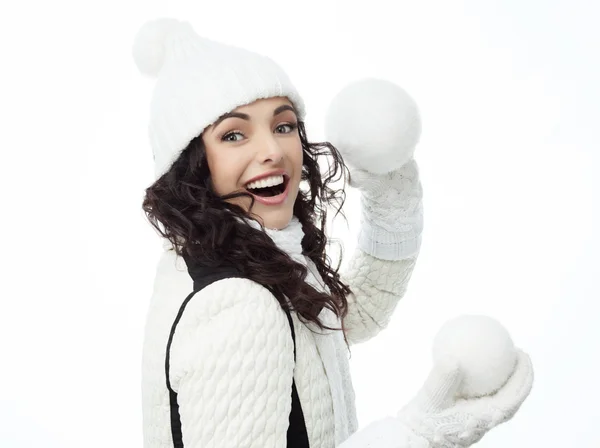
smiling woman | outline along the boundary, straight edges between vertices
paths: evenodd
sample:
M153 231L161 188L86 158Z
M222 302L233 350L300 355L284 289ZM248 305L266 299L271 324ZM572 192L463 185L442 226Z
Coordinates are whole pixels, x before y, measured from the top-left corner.
M491 400L456 402L455 389L463 379L453 363L440 363L415 400L395 418L384 419L359 431L349 364L348 345L371 339L386 327L399 300L404 296L419 253L423 223L422 192L417 165L412 155L420 133L420 122L414 102L394 84L369 80L339 93L330 108L328 127L347 156L353 156L352 184L360 190L363 216L356 250L344 275L329 263L325 230L327 206L338 208L344 203L344 190L334 191L328 185L349 173L333 143L309 143L304 129L304 102L283 70L267 57L200 38L188 24L166 18L142 26L134 45L134 56L141 71L157 77L150 113L150 134L157 180L146 189L143 207L150 222L166 240L147 317L143 354L142 387L145 447L243 447L396 448L464 447L476 442L492 427L510 418L528 394L529 363L524 355L511 378ZM324 157L330 163L324 177L319 163Z

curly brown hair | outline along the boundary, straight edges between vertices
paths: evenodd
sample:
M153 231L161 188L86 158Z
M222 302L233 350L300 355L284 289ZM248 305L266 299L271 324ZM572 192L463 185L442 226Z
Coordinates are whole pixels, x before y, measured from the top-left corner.
M307 268L291 259L288 255L277 247L267 234L248 225L238 218L251 218L252 214L226 200L249 195L254 206L254 197L245 190L219 197L213 190L202 135L193 139L166 173L146 189L142 207L149 221L162 236L170 241L178 255L188 257L203 266L213 267L225 264L235 268L247 278L275 290L289 298L290 306L278 299L284 308L295 311L305 323L311 320L321 329L342 330L345 336L343 320L348 311L347 295L352 291L341 280L338 272L340 263L334 268L326 252L327 240L325 229L328 206L332 206L338 215L345 201L344 187L335 191L328 184L343 179L344 185L349 172L338 150L330 142L309 143L306 136L305 125L300 120L298 130L303 150L302 180L308 183L306 191L300 188L292 211L300 222L304 233L302 242L303 253L313 261L330 293L318 291L305 282ZM342 329L325 326L317 317L324 306L332 311L342 320ZM328 160L328 170L324 175L317 161L321 156Z

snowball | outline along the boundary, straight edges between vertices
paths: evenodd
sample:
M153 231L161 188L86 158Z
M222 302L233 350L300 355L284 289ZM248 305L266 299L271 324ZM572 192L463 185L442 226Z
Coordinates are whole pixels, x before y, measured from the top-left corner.
M517 360L517 352L508 331L496 320L488 316L464 315L448 321L443 325L434 339L433 350L434 362L438 362L447 357L454 358L458 363L464 375L464 379L458 393L459 397L472 398L492 394L503 386L514 371Z
M401 87L389 81L371 78L367 78L353 83L344 88L335 96L327 110L325 121L325 136L340 152L350 166L377 174L381 174L398 169L412 157L421 132L421 122L416 103Z

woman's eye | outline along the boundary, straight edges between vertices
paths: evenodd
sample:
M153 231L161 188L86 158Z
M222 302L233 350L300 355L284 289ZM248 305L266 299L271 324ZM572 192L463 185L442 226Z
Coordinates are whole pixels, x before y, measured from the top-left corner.
M230 131L222 136L221 140L227 142L237 142L243 139L244 135L239 131ZM295 123L287 123L277 126L276 131L283 134L288 134L292 132L299 126Z
M280 130L283 128L287 128L289 130L281 132L282 133L290 133L294 131L294 130L297 126L298 125L294 123L290 123L288 124L284 124L280 125L275 129Z
M243 136L241 133L242 132L234 131L235 132L230 132L224 135L223 134L222 141L235 142L241 140L239 139L233 139L230 137L237 136L235 135L244 137Z

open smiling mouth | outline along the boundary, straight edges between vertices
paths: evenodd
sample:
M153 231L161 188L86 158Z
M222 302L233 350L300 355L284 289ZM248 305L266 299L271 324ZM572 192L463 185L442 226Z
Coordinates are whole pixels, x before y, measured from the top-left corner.
M258 181L252 182L246 185L247 191L256 196L263 198L270 198L279 196L286 192L289 181L289 178L285 175L279 175L273 176Z

